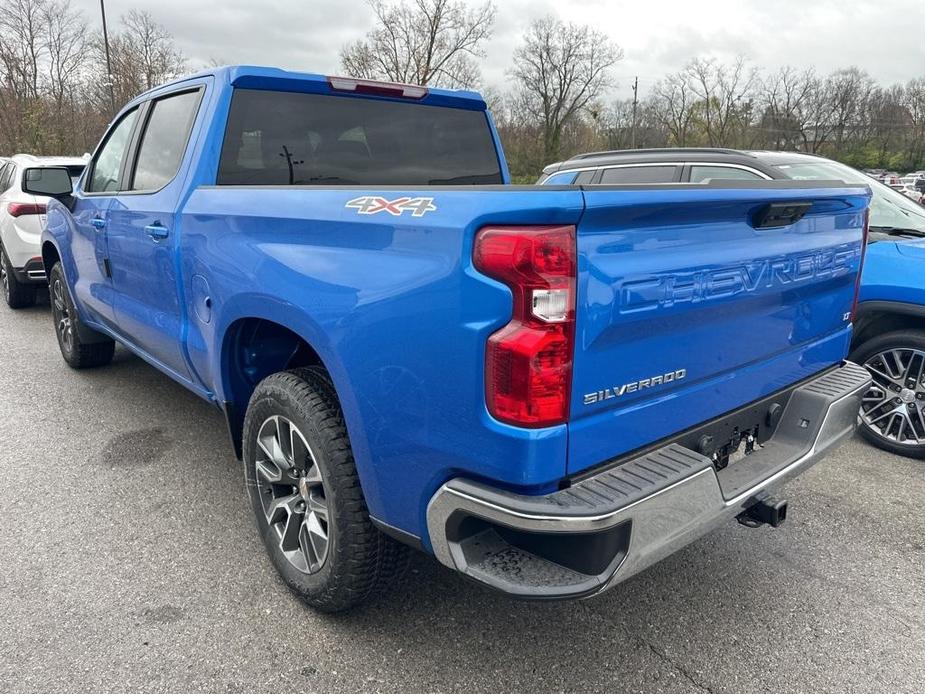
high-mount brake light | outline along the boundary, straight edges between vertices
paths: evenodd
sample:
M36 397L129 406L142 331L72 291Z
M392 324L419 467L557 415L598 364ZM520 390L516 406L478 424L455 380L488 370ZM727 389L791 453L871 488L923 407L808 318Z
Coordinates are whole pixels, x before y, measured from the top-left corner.
M13 217L18 217L28 215L36 215L45 214L47 210L46 204L10 202L7 207L9 214Z
M861 279L869 238L870 214L870 209L866 208L862 234L862 240L860 253L860 257L853 301L850 315L850 319L852 323L856 320L861 284Z
M486 403L491 414L499 420L520 426L535 428L566 423L569 415L574 347L576 291L576 231L574 226L491 226L480 230L475 239L473 262L477 270L509 286L513 296L513 308L511 321L489 337L486 349Z
M328 81L332 89L339 91L347 91L362 94L366 94L414 99L423 99L428 93L428 87L398 83L392 83L361 79L329 76Z

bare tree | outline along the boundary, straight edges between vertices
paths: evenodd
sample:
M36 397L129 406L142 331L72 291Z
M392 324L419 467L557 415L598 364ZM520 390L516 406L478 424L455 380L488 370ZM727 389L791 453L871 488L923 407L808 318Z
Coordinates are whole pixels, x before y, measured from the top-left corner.
M495 8L490 2L470 10L459 0L402 0L396 4L388 4L380 0L368 0L377 20L377 27L366 34L365 39L346 45L341 52L342 69L348 74L357 77L426 85L431 84L459 88L473 87L479 82L479 71L474 59L483 56L481 46L490 37L495 16Z
M688 146L691 142L694 118L694 105L696 98L684 73L680 73L666 77L655 85L647 105L656 120L667 130L670 143L676 146Z
M527 30L523 45L515 50L513 67L510 73L517 85L516 97L524 114L541 126L544 161L549 162L559 158L563 131L583 114L611 83L609 70L622 56L622 51L604 34L586 25L566 24L551 16L533 22Z
M833 113L828 85L828 78L821 78L815 77L809 85L807 94L799 109L800 117L801 137L803 141L803 150L812 153L819 153L826 147L832 133Z
M825 82L825 96L831 112L831 129L834 151L840 154L846 141L863 133L863 116L875 84L867 73L853 67L843 70L839 70L828 77Z
M0 58L3 64L5 86L13 91L18 97L37 98L39 93L41 65L46 51L46 28L45 19L47 4L42 0L12 0L0 6Z
M925 159L925 78L917 78L909 81L905 86L903 98L903 104L908 114L910 122L910 127L908 135L908 156L911 161L920 161Z
M109 100L109 80L112 80L112 90L116 104L124 103L140 93L165 82L183 73L186 69L186 60L176 46L170 33L147 12L133 10L121 18L121 29L115 33L111 33L109 43L112 74L106 75L105 51L102 36L97 36L95 44L96 50L95 62L98 73L95 90L95 97L101 104Z
M68 96L72 96L80 81L80 74L87 61L86 51L87 45L86 26L80 13L71 10L69 0L54 2L45 7L44 16L46 28L47 62L47 81L49 93L58 104L62 104Z
M50 127L45 139L47 148L51 151L69 151L79 146L73 127L67 127L77 121L76 114L80 108L81 94L83 84L82 73L87 64L87 27L80 13L71 9L69 0L50 1L43 11L46 31L47 64L44 93L49 97L46 114Z
M0 9L0 142L6 151L26 150L38 153L67 149L74 146L75 137L70 125L81 100L82 70L86 63L85 40L87 28L81 14L71 8L68 0L14 0Z
M874 87L863 105L864 110L860 115L858 133L856 140L865 150L876 152L877 163L886 163L889 158L889 154L901 145L912 125L911 117L904 103L904 89L902 85L896 84L888 87Z
M122 18L123 29L120 35L124 46L131 54L122 56L123 64L138 82L141 89L150 89L181 74L186 68L186 62L181 52L176 48L173 38L163 25L158 24L148 12L132 10Z
M132 10L121 19L124 27L122 35L136 53L137 67L144 89L149 89L177 76L186 69L186 60L176 47L171 35L164 26L157 23L147 11Z
M600 116L598 129L606 143L605 149L612 150L630 148L632 144L633 116L633 104L631 99L624 99L616 102L604 109Z
M112 114L107 71L102 40L91 33L82 14L71 7L71 0L8 0L0 6L0 152L6 154L23 151L39 154L80 154L92 148ZM173 78L185 69L185 62L169 33L146 12L132 12L123 18L122 30L113 36L115 91L121 104L141 91Z
M32 134L27 132L27 125L38 98L39 61L44 40L41 8L37 0L15 0L0 6L0 81L0 109L2 113L0 120L0 134L8 151L15 149L22 143L33 140Z
M744 58L740 57L729 67L712 60L694 59L685 70L690 88L699 99L697 111L707 143L710 147L735 146L740 144L739 137L750 123L752 104L750 96L757 74L755 70L748 67Z
M761 131L759 139L763 146L773 149L797 149L803 142L802 136L808 123L806 117L809 112L808 106L814 90L818 88L818 79L812 69L801 72L789 66L785 66L760 83L758 100L762 109L762 115L759 125Z

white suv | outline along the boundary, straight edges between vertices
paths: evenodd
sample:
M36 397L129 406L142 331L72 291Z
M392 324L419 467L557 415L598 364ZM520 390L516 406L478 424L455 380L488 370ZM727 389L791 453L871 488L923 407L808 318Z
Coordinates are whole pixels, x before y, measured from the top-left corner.
M34 304L37 287L47 282L41 257L40 238L43 229L48 198L23 192L23 182L27 175L32 177L40 174L34 170L49 167L66 167L74 183L80 175L86 163L85 158L69 157L37 157L20 154L0 163L0 288L7 303L11 308L21 308Z

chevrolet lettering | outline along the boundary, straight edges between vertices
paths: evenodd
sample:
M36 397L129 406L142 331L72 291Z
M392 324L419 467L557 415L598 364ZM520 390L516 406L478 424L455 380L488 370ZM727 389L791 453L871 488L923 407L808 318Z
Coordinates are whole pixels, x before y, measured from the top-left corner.
M796 285L849 274L856 265L859 251L855 244L845 244L824 251L761 259L737 266L627 279L620 286L620 313L629 313L669 307L682 303L696 303L733 297L742 294L776 291Z

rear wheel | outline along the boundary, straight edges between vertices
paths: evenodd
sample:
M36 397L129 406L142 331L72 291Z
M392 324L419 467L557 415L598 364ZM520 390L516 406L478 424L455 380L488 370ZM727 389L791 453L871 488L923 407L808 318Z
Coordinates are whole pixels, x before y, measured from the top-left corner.
M54 265L50 274L49 286L52 314L57 339L62 356L68 365L76 369L91 368L105 365L111 362L114 354L115 344L113 340L80 324L79 319L65 280L62 266L60 262ZM84 339L89 335L93 340Z
M403 573L409 558L409 549L381 533L371 522L359 482L343 418L332 386L322 370L305 368L274 374L263 380L254 391L245 416L243 440L246 481L258 529L273 564L290 589L311 606L326 612L342 611L354 607L383 591Z
M860 411L860 432L869 441L880 448L906 457L925 458L925 332L914 330L901 330L878 336L860 345L852 352L851 359L865 366L873 378L872 386L863 398Z
M5 251L0 246L0 289L7 304L11 308L16 309L28 307L34 305L36 300L36 286L20 282L14 273Z

